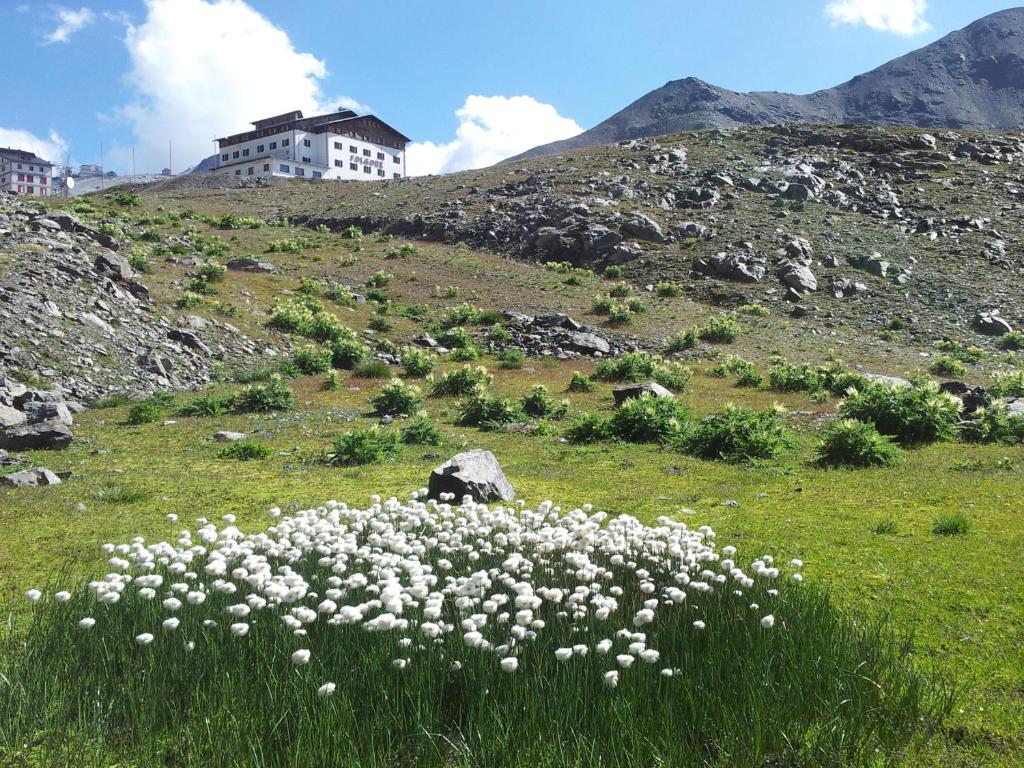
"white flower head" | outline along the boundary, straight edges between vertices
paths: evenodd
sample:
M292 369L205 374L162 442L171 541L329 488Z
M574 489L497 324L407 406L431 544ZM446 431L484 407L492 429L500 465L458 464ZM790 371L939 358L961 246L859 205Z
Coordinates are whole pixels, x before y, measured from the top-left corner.
M317 695L321 698L326 698L331 696L335 693L337 685L333 682L326 682L318 688Z
M510 673L515 672L519 666L519 660L515 657L505 657L500 662L500 667L503 672Z
M154 640L154 635L150 633L141 633L134 638L137 645L145 647L151 644Z
M300 666L309 662L311 657L311 652L307 649L301 649L291 653L291 660L293 665Z

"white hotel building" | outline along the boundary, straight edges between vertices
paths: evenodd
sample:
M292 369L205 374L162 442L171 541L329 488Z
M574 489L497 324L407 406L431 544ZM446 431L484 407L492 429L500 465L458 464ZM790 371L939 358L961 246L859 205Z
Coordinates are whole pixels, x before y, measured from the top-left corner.
M359 116L354 112L345 109L325 115L304 118L300 110L253 122L254 130L218 139L219 152L214 173L242 177L301 177L319 179L375 180L405 178L405 147L411 140L373 115Z
M8 148L0 148L0 190L20 194L47 196L54 194L53 183L53 164L40 158L31 152Z

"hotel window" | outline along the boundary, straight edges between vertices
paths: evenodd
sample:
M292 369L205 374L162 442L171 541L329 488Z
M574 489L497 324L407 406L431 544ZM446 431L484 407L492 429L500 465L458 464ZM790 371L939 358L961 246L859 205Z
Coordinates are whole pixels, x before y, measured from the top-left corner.
M371 157L372 154L370 149L363 149L363 156L367 157Z
M261 144L257 146L257 152L262 154L265 150L265 146Z
M241 169L239 169L235 170L235 172L236 177L241 175Z
M395 164L399 164L401 162L400 157L396 155L397 156L393 156L393 161Z
M232 154L233 159L238 159L240 154L239 151L234 151Z
M380 160L384 160L386 155L382 152L378 152L377 155L377 159Z
M354 154L358 152L358 148L354 145L350 145L349 147L350 153Z
M355 171L359 170L358 169L358 164L356 163L350 163L349 166L350 170Z
M318 171L313 171L311 176L315 179L321 179L322 177L322 173Z
M295 170L295 175L300 176L305 176L305 169L304 169L300 167L296 167Z
M304 147L311 147L311 140L307 139L304 139L303 142Z
M271 167L269 163L265 164L264 163L263 170L265 172L269 172Z
M382 169L378 169L377 174L380 177L384 177L385 175L385 171Z
M247 148L242 151L242 155L247 157L250 153L250 150Z
M275 150L277 147L277 142L270 142L269 146L270 150Z
M27 189L27 193L30 194L35 194L35 191L33 186L28 186Z
M311 163L311 159L308 157L303 157L302 160L302 162L307 163Z
M344 166L342 161L335 158L334 162L334 166L336 167L343 168Z
M399 173L394 173L393 176L394 179L399 179L401 178L401 174Z
M249 167L247 173L247 175L254 175L254 167Z
M18 174L18 181L20 182L24 182L25 180L25 175L23 174Z
M282 147L288 147L290 143L290 139L283 139L281 143Z
M285 173L290 173L290 169L288 165L284 164L280 164L279 167L280 172Z
M22 164L18 163L20 164L17 164L17 167L20 171L23 167Z
M363 172L367 174L369 174L371 171L371 167L369 166L363 166Z
M40 184L45 185L47 184L47 179L45 175L44 176L40 176Z
M226 161L229 160L229 155L228 153L224 153L221 157L222 161Z

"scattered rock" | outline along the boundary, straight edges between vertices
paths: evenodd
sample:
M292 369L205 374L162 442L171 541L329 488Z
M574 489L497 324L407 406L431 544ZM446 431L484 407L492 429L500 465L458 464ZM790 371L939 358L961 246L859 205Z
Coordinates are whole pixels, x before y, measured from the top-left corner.
M246 434L241 432L223 431L219 431L213 435L213 439L218 442L224 442L224 443L241 441L246 438Z
M461 500L463 496L468 495L478 502L499 501L512 501L515 497L515 493L493 453L485 450L477 449L457 454L450 460L433 471L429 479L428 494L429 498L437 499L441 493L452 493L456 501Z
M60 477L45 467L36 467L36 468L24 470L9 474L2 477L3 484L20 488L24 488L41 486L56 485L61 483Z
M673 393L663 386L654 381L644 381L644 382L624 384L613 388L613 395L616 407L620 406L629 399L637 398L646 393L655 397L661 397L674 398Z
M47 449L65 449L71 442L74 437L66 425L53 421L19 425L0 432L0 449L15 451L23 451Z
M1008 321L999 316L999 310L991 310L986 312L980 312L975 316L972 324L974 329L981 334L993 336L1002 336L1014 330Z

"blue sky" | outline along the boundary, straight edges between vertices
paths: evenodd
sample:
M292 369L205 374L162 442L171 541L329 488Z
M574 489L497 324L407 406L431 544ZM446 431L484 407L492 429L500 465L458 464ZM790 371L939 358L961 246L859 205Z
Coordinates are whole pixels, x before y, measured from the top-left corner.
M666 81L692 75L730 89L806 92L835 85L1012 4L984 0L634 0L625 3L608 0L397 0L389 4L327 0L80 0L65 4L0 0L0 28L6 31L8 65L0 84L0 144L33 144L52 156L69 155L73 164L98 161L102 142L107 167L130 173L133 146L140 173L166 166L168 140L174 140L176 171L213 152L212 137L246 129L250 120L298 107L309 111L347 105L370 109L416 141L409 164L423 173L474 167L590 127Z

